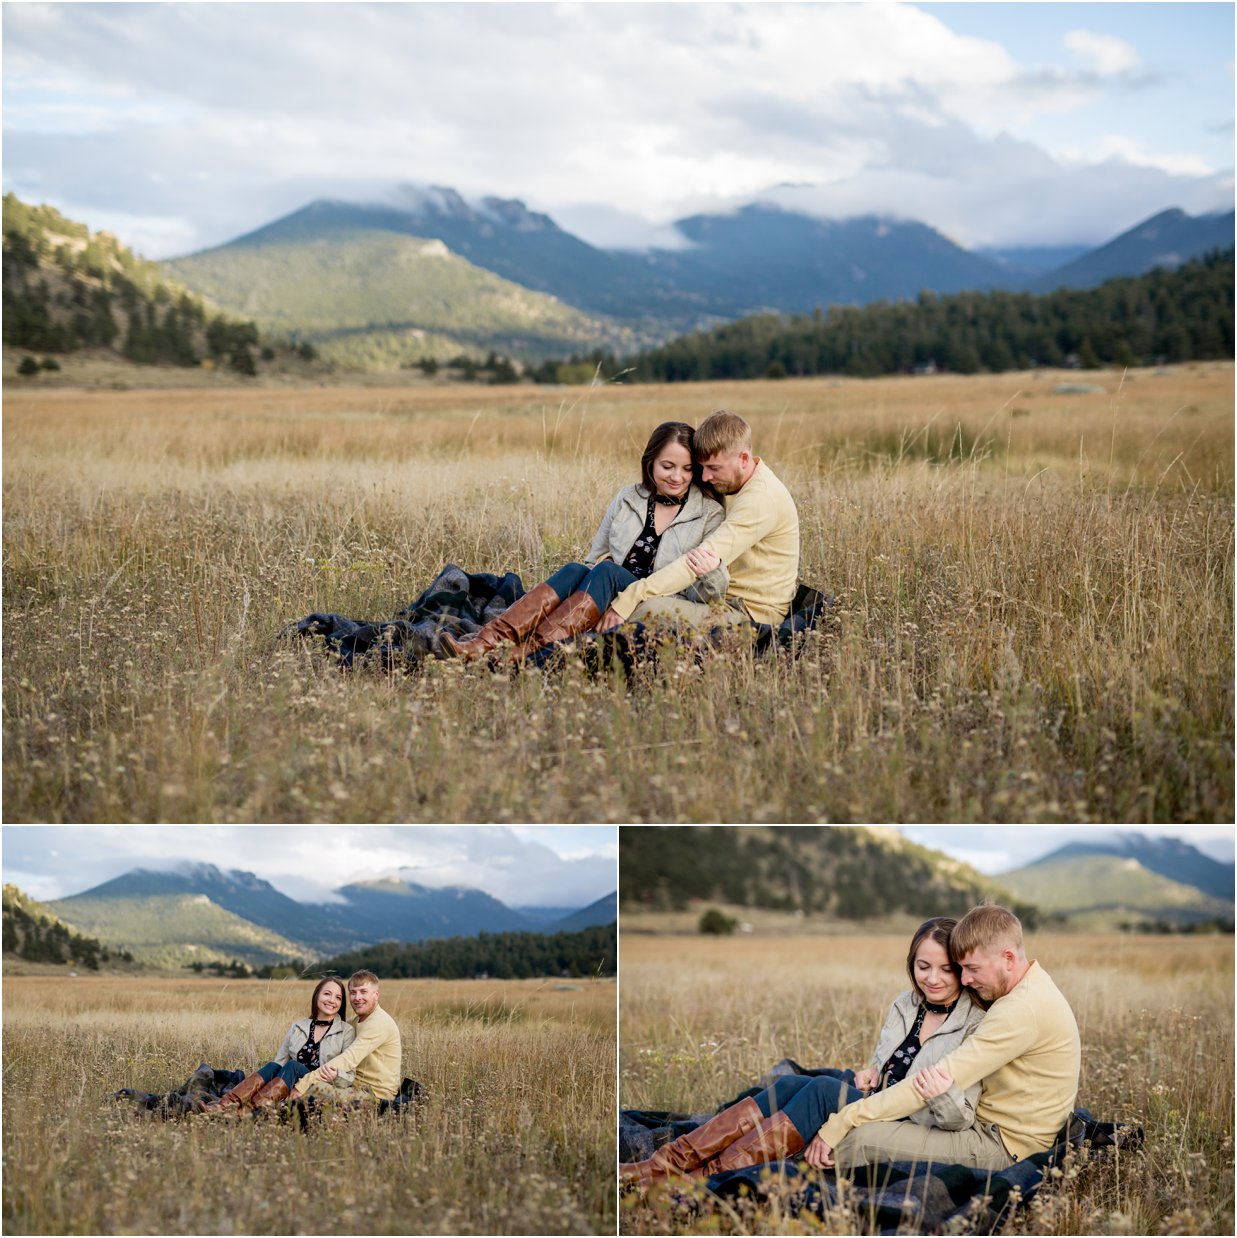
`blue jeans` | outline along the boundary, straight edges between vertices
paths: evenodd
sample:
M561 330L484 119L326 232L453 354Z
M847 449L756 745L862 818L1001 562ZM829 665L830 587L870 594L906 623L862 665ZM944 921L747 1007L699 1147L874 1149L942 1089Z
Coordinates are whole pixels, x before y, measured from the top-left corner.
M616 596L637 580L635 576L624 568L610 560L603 560L592 568L580 563L569 563L552 574L546 582L562 600L577 592L587 592L597 605L603 615Z
M851 1102L864 1099L865 1094L838 1078L826 1075L812 1077L795 1075L778 1078L772 1086L755 1095L755 1100L766 1118L778 1110L785 1112L806 1144L810 1141L828 1118Z
M269 1061L259 1068L257 1072L268 1084L277 1076L281 1077L290 1091L300 1079L311 1072L309 1068L293 1059L281 1065L274 1061Z

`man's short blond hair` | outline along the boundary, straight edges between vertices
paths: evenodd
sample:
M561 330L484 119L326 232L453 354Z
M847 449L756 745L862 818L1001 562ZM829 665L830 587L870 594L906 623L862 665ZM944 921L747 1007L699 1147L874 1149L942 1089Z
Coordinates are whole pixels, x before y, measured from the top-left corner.
M366 970L360 970L355 972L349 977L348 984L349 988L356 987L367 984L379 987L379 979L372 971Z
M950 953L954 959L962 960L977 950L993 953L1009 948L1020 954L1023 949L1023 934L1020 919L1006 908L990 903L985 903L972 909L957 922L950 935Z
M694 452L697 460L704 461L720 454L735 454L741 451L751 451L752 439L750 425L741 417L723 409L711 413L695 430Z

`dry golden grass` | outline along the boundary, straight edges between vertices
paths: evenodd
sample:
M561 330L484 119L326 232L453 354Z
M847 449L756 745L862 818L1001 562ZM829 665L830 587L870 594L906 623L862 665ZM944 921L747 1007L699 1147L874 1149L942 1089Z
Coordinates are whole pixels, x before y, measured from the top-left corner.
M1069 1000L1079 1023L1083 1052L1078 1102L1101 1120L1142 1123L1148 1140L1143 1152L1095 1159L1065 1182L1041 1193L1006 1232L1033 1234L1233 1234L1234 994L1232 937L1163 938L1040 935L1028 940L1028 955L1037 957ZM905 986L906 936L755 937L720 939L623 935L621 940L620 1103L625 1107L700 1112L740 1093L785 1055L808 1067L856 1067L866 1062L892 997ZM670 1219L627 1196L619 1216L624 1232L724 1232L769 1233L860 1232L851 1216L835 1216L824 1227L771 1210L736 1220L720 1214L694 1222Z
M1070 373L562 389L458 387L141 391L6 391L4 431L5 811L9 821L747 820L1229 821L1233 811L1233 367L1213 364L1159 373L1087 374L1103 394L1053 394ZM587 548L606 501L631 476L649 429L667 417L694 421L723 404L750 418L760 452L796 494L803 529L801 577L839 597L839 622L794 666L754 664L744 655L669 668L629 693L621 683L584 684L577 674L508 680L443 663L416 677L338 676L316 648L271 645L282 624L316 610L380 620L412 600L448 561L475 570L516 570L529 585Z
M570 990L535 981L384 981L383 1004L401 1025L404 1071L428 1087L429 1101L413 1122L355 1116L299 1133L293 1124L153 1120L107 1098L121 1086L161 1092L181 1084L199 1063L246 1069L272 1057L292 1019L303 1016L311 985L292 982L79 978L73 981L26 978L4 980L4 1232L25 1234L296 1233L614 1233L614 982L583 980Z

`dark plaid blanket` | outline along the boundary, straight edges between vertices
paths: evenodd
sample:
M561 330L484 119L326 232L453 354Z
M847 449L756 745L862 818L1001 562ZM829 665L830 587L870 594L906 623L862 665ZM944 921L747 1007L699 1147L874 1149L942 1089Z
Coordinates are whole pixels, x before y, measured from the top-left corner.
M1140 1126L1096 1121L1086 1109L1076 1109L1051 1149L1024 1159L1002 1171L981 1170L961 1165L925 1165L897 1162L853 1170L841 1186L834 1172L819 1173L802 1161L788 1160L714 1175L707 1180L707 1191L725 1202L745 1197L758 1201L771 1191L778 1190L781 1207L791 1215L809 1214L825 1220L844 1194L845 1207L856 1209L864 1232L880 1234L966 1232L996 1234L1017 1208L1028 1201L1066 1158L1082 1149L1132 1151L1142 1147L1144 1132ZM758 1092L781 1074L831 1075L853 1082L853 1072L830 1069L806 1070L786 1058L757 1084L712 1112L691 1115L664 1111L622 1110L619 1125L619 1157L624 1162L645 1159L657 1148L700 1124L722 1109ZM679 1199L685 1208L696 1206L690 1194Z
M383 620L358 620L334 613L316 612L284 627L279 636L319 636L344 668L351 668L358 660L389 668L415 669L424 658L445 658L440 642L444 631L456 637L473 633L521 597L525 591L518 574L468 573L452 563L412 602L392 618ZM807 631L817 627L836 603L810 586L799 585L788 618L778 627L755 625L755 651L758 656L780 649L797 655ZM630 671L634 664L654 654L659 645L641 623L605 635L585 634L563 644L595 666L614 665ZM564 646L550 646L526 660L525 666L544 667L564 652ZM712 647L722 643L725 629L719 628L699 636L702 645Z
M111 1100L130 1104L139 1112L164 1120L180 1118L202 1111L211 1101L216 1100L246 1077L246 1071L217 1069L203 1063L183 1084L167 1093L150 1093L127 1087L111 1093ZM378 1101L377 1111L380 1115L391 1114L398 1116L426 1098L422 1084L405 1076L395 1099ZM295 1113L304 1129L319 1107L315 1097L311 1094L280 1108L282 1117ZM356 1109L367 1103L355 1098L349 1102Z

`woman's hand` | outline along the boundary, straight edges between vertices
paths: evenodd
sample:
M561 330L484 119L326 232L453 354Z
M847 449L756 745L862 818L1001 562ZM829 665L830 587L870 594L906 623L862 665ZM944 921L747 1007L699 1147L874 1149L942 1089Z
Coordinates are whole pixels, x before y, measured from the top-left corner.
M605 633L617 627L625 621L613 608L608 608L598 624L596 630L600 633Z
M873 1067L867 1067L855 1072L855 1078L854 1087L865 1092L871 1092L876 1088L879 1081L879 1071Z
M927 1101L947 1092L954 1082L952 1075L942 1067L933 1065L926 1067L911 1078L912 1087L923 1100Z
M700 545L687 553L685 557L688 565L698 578L703 577L722 563L720 556L712 549L704 545Z
M337 1068L329 1064L325 1064L320 1067L317 1073L319 1078L324 1082L330 1083L335 1079L338 1073Z
M833 1150L821 1137L819 1132L810 1142L804 1152L804 1159L812 1166L819 1169L833 1168L835 1164Z

